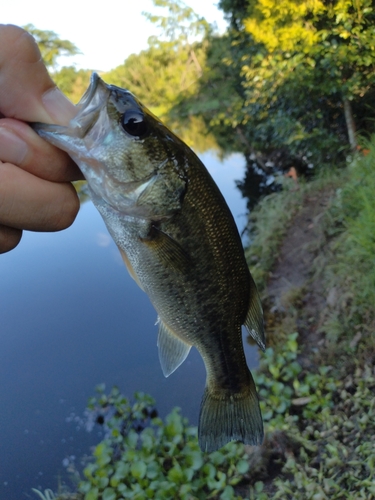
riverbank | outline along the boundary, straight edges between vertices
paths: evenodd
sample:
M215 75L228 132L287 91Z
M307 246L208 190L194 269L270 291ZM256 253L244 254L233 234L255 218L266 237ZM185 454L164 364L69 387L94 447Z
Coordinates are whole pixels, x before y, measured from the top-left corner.
M292 185L287 189L262 201L252 216L253 243L246 252L265 304L268 348L262 360L257 380L267 432L265 442L260 450L249 450L252 463L250 498L261 500L281 498L308 499L375 498L375 275L374 268L375 244L375 225L374 176L375 154L373 146L368 155L356 158L345 171L332 172L306 185Z

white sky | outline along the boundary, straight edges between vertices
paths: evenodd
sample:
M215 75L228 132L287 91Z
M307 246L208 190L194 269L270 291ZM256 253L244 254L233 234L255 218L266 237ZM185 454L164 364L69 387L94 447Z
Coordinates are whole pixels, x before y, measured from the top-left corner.
M154 7L152 0L101 0L94 6L93 1L79 0L63 0L63 2L53 2L49 0L15 0L5 2L1 5L0 22L4 24L14 24L21 26L30 23L39 29L55 31L63 39L67 39L74 43L81 51L83 55L61 59L59 64L66 65L75 64L77 68L83 68L107 71L123 63L129 54L139 52L147 47L147 40L150 35L157 34L157 29L141 13L145 11L163 15L163 9ZM221 32L225 27L222 11L218 10L214 0L185 0L185 3L193 8L197 14L206 18L208 22L216 24Z

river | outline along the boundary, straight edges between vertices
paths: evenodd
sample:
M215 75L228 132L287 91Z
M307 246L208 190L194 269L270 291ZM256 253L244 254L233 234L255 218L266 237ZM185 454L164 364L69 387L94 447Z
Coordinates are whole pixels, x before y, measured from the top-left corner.
M159 363L156 342L157 335L156 314L148 299L127 273L116 247L109 236L102 220L90 201L83 204L73 226L58 234L26 232L18 248L0 257L0 500L19 500L37 498L30 488L57 490L58 478L67 478L64 464L74 460L79 466L80 459L99 440L98 431L87 433L80 424L88 398L94 395L96 385L104 382L109 389L116 384L129 399L135 391L143 391L154 396L159 414L163 417L175 406L179 406L192 424L196 424L205 380L204 365L196 350L192 350L184 364L168 378L164 378ZM222 191L241 231L246 223L246 203L233 181L244 178L245 161L241 155L233 155L222 162L211 152L200 156ZM258 350L246 344L246 355L250 369L257 365Z

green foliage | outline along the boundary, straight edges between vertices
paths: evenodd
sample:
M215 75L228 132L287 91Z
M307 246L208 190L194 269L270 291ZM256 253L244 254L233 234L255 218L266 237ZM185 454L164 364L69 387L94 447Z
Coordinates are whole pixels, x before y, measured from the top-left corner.
M218 4L225 12L231 25L227 35L229 42L225 55L233 74L232 81L241 81L243 101L241 108L233 120L233 130L240 122L244 137L253 149L265 153L281 150L288 159L316 166L326 162L333 163L342 162L348 142L347 132L352 132L351 148L355 147L354 125L363 130L373 130L373 125L369 119L374 116L373 95L375 84L375 39L373 2L369 0L327 2L258 0L254 1L223 0Z
M263 417L265 421L267 452L262 452L267 463L271 455L280 452L277 440L271 437L280 435L280 431L288 437L286 448L282 451L283 458L278 476L270 484L268 475L264 473L264 463L262 478L268 481L254 481L250 487L249 499L264 500L307 500L327 499L340 500L346 498L375 499L375 372L372 364L355 363L356 367L342 377L338 376L337 367L323 365L309 370L304 369L299 362L298 334L292 333L274 348L267 349L255 378L259 392ZM258 470L263 468L253 460Z
M32 491L42 500L55 500L56 498L56 497L53 491L49 489L47 489L43 492L39 490L33 488Z
M164 16L143 12L143 15L151 22L159 27L163 36L172 41L177 42L183 45L189 44L189 39L204 39L211 30L209 23L181 0L153 0L154 6L163 8L168 10L168 15ZM152 37L151 44L156 43L156 38Z
M130 55L123 64L103 75L105 80L115 85L129 89L154 113L169 125L171 129L196 150L201 151L216 147L216 143L208 133L201 118L196 114L186 113L177 111L181 102L187 101L198 92L199 81L202 76L205 65L207 43L206 38L211 31L209 24L181 1L159 0L154 0L155 5L168 10L167 15L163 16L144 13L149 20L157 25L161 30L161 35L157 37L150 37L148 41L149 47L137 54Z
M89 83L91 72L90 70L76 70L74 66L64 67L57 70L56 66L59 57L64 56L71 56L79 53L78 48L70 41L60 39L55 32L46 30L40 30L29 24L24 27L35 39L41 52L44 63L50 72L53 79L62 92L66 94L69 99L75 103L80 99L87 88Z
M191 58L188 48L173 41L160 41L149 45L149 48L137 54L133 54L128 57L124 64L105 74L106 81L115 85L127 88L131 91L158 116L165 116L182 91L193 92L195 84L199 77L199 69ZM204 55L199 48L195 47L195 52L199 64L203 63L202 59Z
M261 405L267 436L282 430L295 445L285 450L281 471L270 485L267 475L250 487L250 498L259 500L278 499L303 500L356 498L361 499L375 499L375 381L374 362L375 358L374 337L375 326L374 293L374 217L375 211L374 184L375 140L366 145L365 156L358 154L344 172L330 174L309 184L310 195L330 186L337 186L335 199L321 219L324 233L315 250L317 254L312 281L319 277L327 293L334 290L328 305L320 312L327 320L320 328L325 334L325 343L303 354L311 361L307 370L301 362L296 334L280 335L273 348L268 348L261 360L260 369L255 378L261 399ZM271 234L263 226L275 220L277 232L285 232L284 212L287 200L285 192L265 199L260 205L254 220L255 225L254 236L255 255L260 255L261 244L259 238L267 234L276 249L279 236L273 242ZM263 274L269 271L271 258L259 261ZM278 198L280 215L275 214L272 198ZM339 333L333 334L332 315L337 318L336 328ZM267 199L271 215L267 220ZM250 248L248 256L254 255Z
M31 34L35 39L39 47L44 62L48 69L51 70L55 69L58 57L63 56L71 56L79 53L78 48L71 42L67 40L62 40L55 32L47 30L40 30L31 24L28 24L22 27Z
M197 83L196 91L189 95L183 95L181 99L175 103L170 112L171 117L185 122L190 116L201 117L204 121L206 130L213 133L220 146L227 152L247 151L252 152L252 148L242 133L242 126L245 119L243 111L244 100L240 74L240 66L234 68L230 50L231 39L226 35L220 36L211 35L207 40L205 46L205 59L202 65L203 69L202 75Z
M56 84L65 95L75 104L80 100L87 88L90 82L91 70L78 70L71 66L65 66L58 71L54 72L52 76Z
M375 136L370 144L367 156L357 156L349 167L349 181L338 194L336 210L340 210L345 232L340 240L340 260L344 259L354 271L355 277L359 282L355 288L354 301L358 306L366 307L370 304L375 304L375 186Z
M264 80L268 75L274 83L277 78L281 82L276 84L279 92L284 96L290 86L295 88L296 81L306 97L306 91L313 91L321 97L339 96L345 108L345 115L351 146L355 147L354 136L352 140L350 134L355 132L352 125L351 99L361 100L375 84L374 68L375 62L375 37L373 4L371 0L361 0L355 3L344 0L330 3L286 0L279 2L272 0L260 0L255 3L249 18L244 20L244 25L256 42L265 45L269 56L259 65L250 64L247 80L251 95L253 87L253 71L260 71L260 80ZM308 132L305 126L304 133Z
M375 137L367 145L366 155L357 155L344 173L333 204L325 219L325 232L326 236L325 253L326 265L322 266L322 256L316 266L322 269L327 291L330 299L324 327L333 352L346 350L369 359L375 355L375 349L371 341L375 326L375 260L375 201L374 197L375 181Z
M210 498L235 499L234 486L240 482L248 471L247 455L242 444L230 443L219 451L209 454L202 452L198 445L196 428L188 426L187 421L176 408L166 417L165 422L154 416L154 401L147 395L140 393L135 394L135 402L132 406L114 387L109 395L104 394L104 387L98 387L99 397L91 400L90 405L91 410L105 416L106 437L94 450L94 461L87 466L84 472L86 480L80 483L79 491L84 494L84 500L113 500L129 498L136 499L154 498L165 499L177 498L182 499L203 499Z
M326 367L320 367L316 374L304 371L298 361L298 333L289 334L282 348L268 348L261 361L260 369L255 378L261 402L262 416L267 425L268 432L278 430L289 431L292 426L314 418L325 410L333 407L332 396L336 388L335 379L329 375L330 369Z

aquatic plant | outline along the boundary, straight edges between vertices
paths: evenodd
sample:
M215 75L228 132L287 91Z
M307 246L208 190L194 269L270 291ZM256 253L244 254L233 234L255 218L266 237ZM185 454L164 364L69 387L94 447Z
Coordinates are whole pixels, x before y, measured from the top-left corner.
M75 492L75 493L66 492L62 493L63 492L54 493L51 489L47 489L43 492L37 489L33 488L32 487L32 491L37 495L39 499L44 500L83 500L83 495L79 493ZM59 487L59 490L61 490L61 487Z
M103 386L98 386L99 396L91 400L90 407L96 418L105 428L107 437L94 449L94 461L87 466L84 471L85 480L79 485L79 491L84 494L84 500L113 500L130 498L135 500L148 498L169 499L173 498L186 499L202 499L219 497L224 500L235 499L234 486L243 480L249 468L245 448L242 444L230 443L220 450L209 454L201 451L198 444L196 427L189 426L187 419L181 416L179 409L175 408L164 421L157 417L152 397L141 393L136 393L133 405L115 388L106 396Z
M259 449L250 449L233 442L217 452L209 454L201 452L197 443L195 427L191 427L176 408L163 421L154 415L154 400L145 394L138 393L132 406L116 387L106 396L103 385L99 389L99 396L91 401L90 406L94 416L106 428L106 438L95 448L93 460L84 471L85 479L78 488L85 500L116 500L121 498L200 499L211 498L230 499L253 498L259 500L293 499L297 500L342 499L342 491L349 491L357 498L375 499L375 373L372 366L362 366L342 380L335 378L332 367L322 366L312 373L303 368L299 361L300 350L297 332L287 336L284 346L267 350L255 377L259 391L266 430L265 444ZM278 476L269 482L271 464L276 452L279 469ZM274 445L284 448L277 454Z
M51 489L47 489L43 492L37 489L33 488L32 491L38 495L41 500L56 500L56 497L54 493Z

